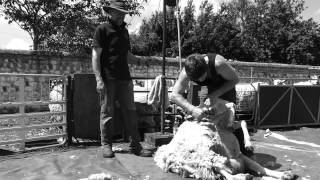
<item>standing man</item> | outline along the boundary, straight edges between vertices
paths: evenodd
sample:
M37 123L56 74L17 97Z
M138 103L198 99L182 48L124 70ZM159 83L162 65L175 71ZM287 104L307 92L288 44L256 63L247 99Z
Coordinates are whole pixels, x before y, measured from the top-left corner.
M171 98L173 102L182 107L190 113L195 119L200 120L205 117L207 112L201 107L195 106L188 102L186 98L184 98L183 94L187 88L190 81L192 81L197 84L201 86L207 86L208 90L207 100L206 104L214 104L218 97L230 102L236 103L236 95L235 86L239 81L238 76L235 71L223 57L219 55L210 53L206 55L193 54L186 58L184 69L181 72L177 81L174 86ZM239 141L242 153L250 157L253 155L250 139L245 121L242 121L241 124L240 135L237 129L235 132L235 134Z
M119 102L122 114L124 118L124 126L126 130L131 137L131 152L140 156L149 157L152 155L150 151L143 149L140 143L140 136L138 130L138 118L134 102L133 85L129 69L127 59L135 57L129 52L130 48L129 36L124 19L126 14L131 12L125 7L125 1L119 0L111 0L109 5L102 8L108 16L108 21L100 25L96 28L93 40L92 63L93 71L95 75L97 84L97 90L100 94L100 102L101 106L100 119L101 143L102 147L102 153L103 157L108 158L114 157L114 154L112 150L112 136L111 121L115 120L114 115L115 105L115 101Z

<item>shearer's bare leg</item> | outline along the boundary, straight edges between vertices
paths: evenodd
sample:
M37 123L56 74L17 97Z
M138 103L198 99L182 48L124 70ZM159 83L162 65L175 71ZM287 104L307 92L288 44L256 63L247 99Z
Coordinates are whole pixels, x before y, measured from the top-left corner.
M229 112L228 123L228 127L233 127L233 129L236 129L241 127L242 133L243 131L244 146L248 151L252 151L253 153L254 148L251 142L251 139L248 131L247 124L245 120L238 121L234 121L235 119L235 115L236 111L235 108L235 104L233 103L227 103L227 105Z
M244 174L245 170L245 164L243 159L239 155L241 154L240 149L240 147L237 139L232 132L231 132L227 130L219 130L219 132L218 133L221 139L221 149L216 149L217 151L216 153L220 154L228 158L228 163L222 168L218 169L218 172L224 176L227 180L249 180L253 178L253 176L249 174Z
M253 171L257 173L258 175L263 176L268 176L273 177L278 179L287 180L293 180L297 178L297 175L296 175L289 171L282 172L278 171L271 170L267 168L263 167L259 164L253 160L242 154L240 156L242 160L243 159L245 166L245 168Z
M228 180L249 180L253 179L253 175L247 174L249 173L244 173L244 161L240 158L237 158L233 159L229 159L229 163L224 166L223 168L217 169L218 172Z
M249 180L253 179L253 176L249 174L239 174L233 175L228 172L229 171L223 170L218 170L218 172L228 180Z
M235 122L235 113L236 115L235 104L233 103L226 103L227 108L228 106L229 115L228 119L228 123L227 127L239 128L239 126L240 126L243 132L244 140L244 144L246 149L251 150L253 151L253 147L251 142L250 140L250 136L248 130L246 121L242 120L241 120L239 124L239 122Z
M246 121L243 120L240 122L244 137L245 148L248 150L254 151L252 150L254 149L250 139L250 136L248 130Z

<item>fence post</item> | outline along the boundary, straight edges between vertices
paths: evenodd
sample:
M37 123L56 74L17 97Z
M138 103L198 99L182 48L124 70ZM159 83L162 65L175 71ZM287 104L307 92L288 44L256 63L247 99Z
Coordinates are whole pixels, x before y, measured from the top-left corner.
M66 89L66 103L67 109L66 113L67 131L67 144L70 145L72 144L72 138L74 135L74 128L73 111L73 79L71 75L69 75L67 76Z
M23 151L25 150L26 130L25 131L26 124L26 119L24 118L20 118L22 119L18 119L19 124L23 129L23 130L18 132L18 135L21 140L23 140L23 143L22 141L20 149ZM25 77L23 76L19 78L19 102L24 102L25 100ZM25 115L25 105L20 105L19 108L19 114Z
M66 123L67 125L67 111L68 109L67 104L66 100L67 102L67 85L68 81L66 80L66 76L62 76L62 100L66 102L62 104L62 111L66 113L63 116L63 123ZM67 132L67 126L63 126L63 132Z

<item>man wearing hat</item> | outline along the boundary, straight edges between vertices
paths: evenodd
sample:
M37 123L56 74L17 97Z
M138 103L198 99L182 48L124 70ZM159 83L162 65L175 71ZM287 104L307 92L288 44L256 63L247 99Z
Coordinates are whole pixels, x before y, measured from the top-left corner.
M152 155L150 151L143 149L140 143L140 136L138 130L138 117L136 113L136 108L134 102L133 85L129 70L127 59L135 57L129 52L130 48L129 36L124 19L126 14L131 13L125 6L125 1L117 0L110 0L110 4L108 6L104 6L103 9L108 15L108 21L100 25L96 28L93 40L92 63L93 69L96 79L97 85L97 89L100 94L100 103L101 107L100 118L101 143L102 147L102 153L103 157L108 158L114 157L114 154L112 150L112 134L111 121L116 119L114 117L115 101L119 102L122 114L124 118L124 125L126 130L131 137L131 152L137 155L147 157Z

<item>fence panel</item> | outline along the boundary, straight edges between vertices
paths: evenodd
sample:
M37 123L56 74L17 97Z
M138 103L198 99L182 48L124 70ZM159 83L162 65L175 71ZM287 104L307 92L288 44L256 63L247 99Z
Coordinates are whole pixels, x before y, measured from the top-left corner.
M310 125L319 125L320 107L320 86L295 86L291 85L281 86L267 86L263 85L259 87L258 98L258 110L257 125L262 128L273 127L299 126Z
M66 129L66 88L67 82L65 77L60 75L44 74L27 74L5 73L0 73L0 145L0 149L6 149L14 151L22 151L41 148L51 146L56 146L63 145L66 141L67 134Z

